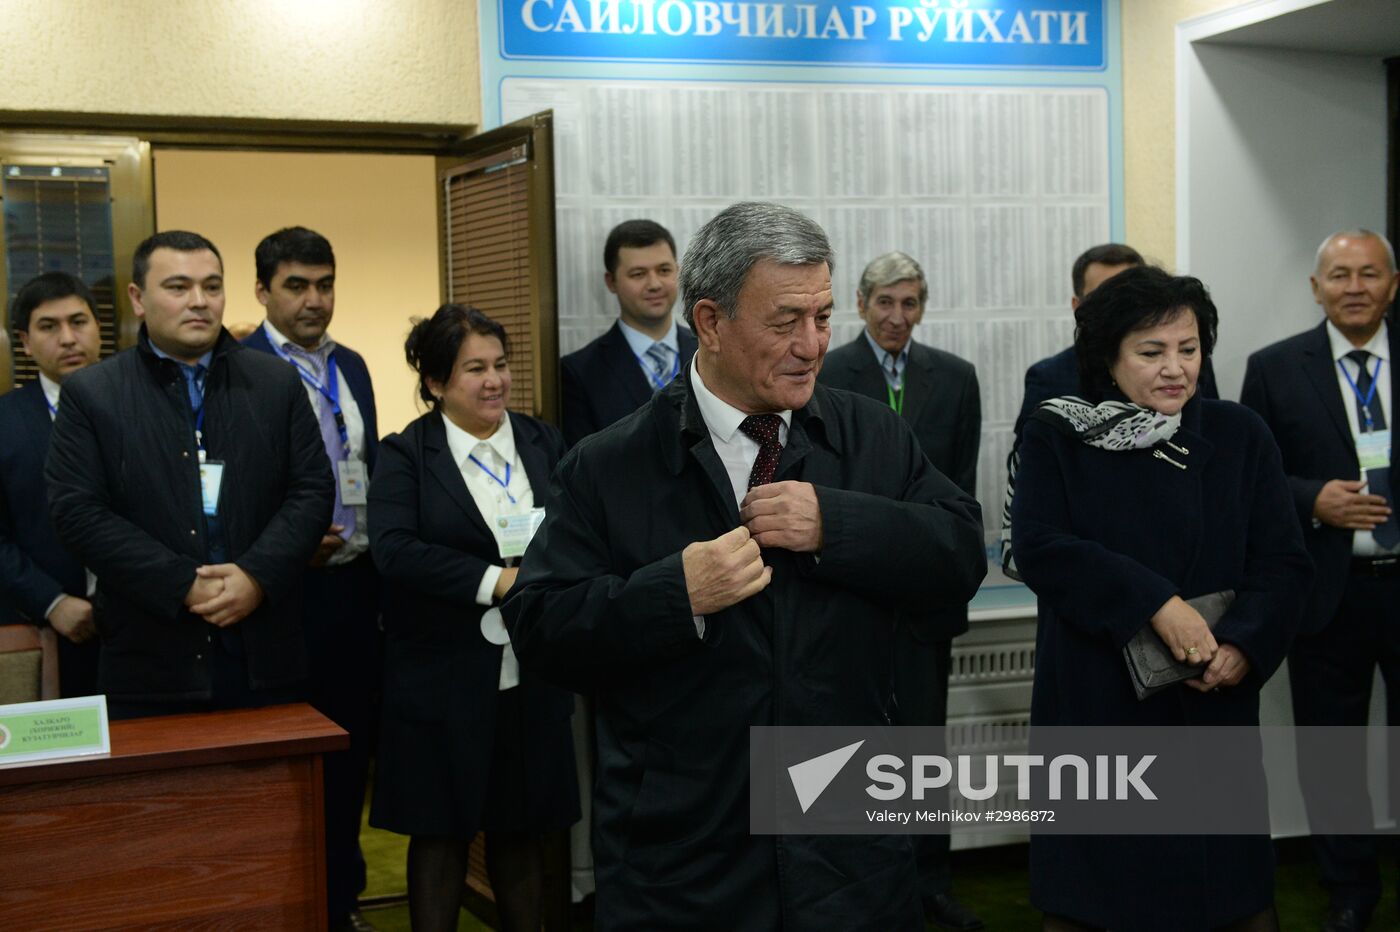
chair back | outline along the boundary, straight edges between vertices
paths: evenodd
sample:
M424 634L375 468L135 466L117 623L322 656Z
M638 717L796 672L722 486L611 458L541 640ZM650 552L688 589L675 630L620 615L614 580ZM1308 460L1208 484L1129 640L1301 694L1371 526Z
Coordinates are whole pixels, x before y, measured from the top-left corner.
M58 653L56 635L51 628L39 628L26 624L0 625L0 705L59 698Z

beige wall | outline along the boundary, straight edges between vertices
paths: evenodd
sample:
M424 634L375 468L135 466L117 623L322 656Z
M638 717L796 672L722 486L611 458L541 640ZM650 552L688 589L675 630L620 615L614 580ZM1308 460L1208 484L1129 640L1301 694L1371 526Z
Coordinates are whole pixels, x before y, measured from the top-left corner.
M11 0L1 3L0 55L5 80L0 81L0 110L322 120L382 123L478 124L481 112L476 3L471 0L178 0Z
M1173 267L1175 260L1176 227L1175 218L1175 27L1181 21L1242 4L1241 0L1121 0L1123 65L1125 207L1127 241L1151 259Z
M264 235L296 223L319 231L331 241L337 257L336 309L331 334L366 357L374 382L381 434L397 431L416 415L414 379L404 360L402 348L410 317L429 314L439 302L434 163L432 157L162 150L155 153L157 229L192 229L210 238L224 255L228 294L225 323L263 320L263 312L255 297L254 248Z

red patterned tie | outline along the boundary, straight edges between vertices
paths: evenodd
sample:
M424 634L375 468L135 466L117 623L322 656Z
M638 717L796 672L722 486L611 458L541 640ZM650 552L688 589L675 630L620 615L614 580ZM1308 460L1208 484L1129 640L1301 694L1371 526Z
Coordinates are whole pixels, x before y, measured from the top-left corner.
M774 479L782 448L779 438L782 419L778 414L747 415L738 428L746 435L759 444L759 453L752 467L748 483L748 489L771 483Z

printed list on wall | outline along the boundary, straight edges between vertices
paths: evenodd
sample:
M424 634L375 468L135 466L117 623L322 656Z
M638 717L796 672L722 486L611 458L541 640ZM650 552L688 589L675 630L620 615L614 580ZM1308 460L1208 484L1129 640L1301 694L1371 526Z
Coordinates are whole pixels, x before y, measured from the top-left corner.
M833 347L860 335L855 296L860 272L871 258L896 248L919 260L930 283L927 311L915 339L972 361L981 381L984 426L977 487L991 542L999 518L1007 455L1028 365L1070 344L1069 269L1079 251L1110 239L1109 100L1102 87L900 86L507 78L500 84L503 123L546 109L554 111L560 353L574 351L604 331L617 316L616 303L603 284L602 245L611 226L633 217L653 218L673 231L682 255L693 232L723 207L742 199L773 200L803 210L825 227L836 252Z

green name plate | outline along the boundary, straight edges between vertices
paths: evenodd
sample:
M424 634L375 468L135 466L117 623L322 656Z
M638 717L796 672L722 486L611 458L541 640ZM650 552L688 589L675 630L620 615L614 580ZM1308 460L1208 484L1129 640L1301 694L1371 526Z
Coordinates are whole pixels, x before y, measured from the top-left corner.
M111 753L105 695L6 705L0 705L0 767L51 761Z

